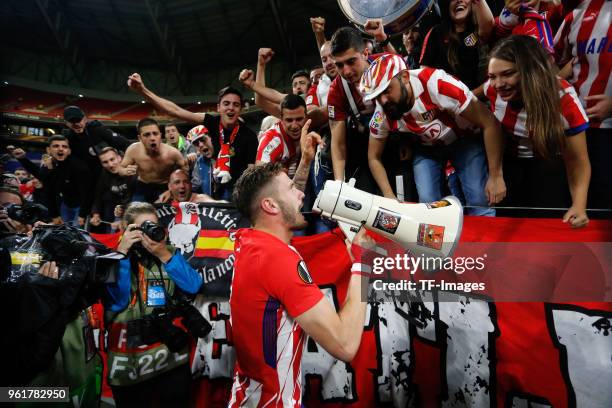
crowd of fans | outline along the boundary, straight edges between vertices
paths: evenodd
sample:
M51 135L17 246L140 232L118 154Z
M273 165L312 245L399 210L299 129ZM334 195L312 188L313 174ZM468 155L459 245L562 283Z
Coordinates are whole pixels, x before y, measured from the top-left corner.
M63 111L67 133L50 137L40 165L30 161L22 147L9 146L6 151L21 164L17 171L2 174L0 224L9 233L26 233L31 227L11 219L4 208L12 204L37 203L46 206L50 223L75 225L99 233L111 233L155 214L145 203L232 201L233 185L249 166L280 161L295 184L306 194L304 211L308 211L325 180L355 178L358 189L406 201L430 202L452 193L465 204L467 214L496 216L496 207L525 207L527 216L545 215L538 207L562 209L563 221L576 228L588 224L587 208L612 210L612 101L610 71L612 64L609 25L612 8L609 1L585 0L574 6L550 2L507 0L499 16L494 16L485 0L452 0L440 3L440 21L430 16L403 34L401 47L394 48L380 19L366 23L367 37L349 26L338 29L329 39L325 37L325 18L310 18L322 65L295 73L287 80L293 93L287 95L266 85L266 66L275 55L271 48L261 48L253 61L257 70L244 69L238 78L244 89L254 92L256 104L269 115L263 121L258 135L239 118L245 101L242 90L229 85L218 92L217 115L189 111L147 89L146 80L136 73L129 76L126 85L156 108L177 120L163 125L148 117L137 122L138 139L135 143L87 116L78 106L69 106ZM179 282L193 293L201 283L181 261L167 270L190 278ZM120 250L143 238L141 234L127 229ZM332 228L323 220L312 220L310 233ZM118 287L111 307L121 311L125 302ZM150 242L146 245L165 262L170 255ZM300 153L315 148L315 155L306 159ZM178 383L189 376L183 372L171 381ZM186 122L192 127L184 136L180 131ZM403 175L403 185L396 184L396 175ZM118 391L128 405L131 397ZM54 266L46 266L45 277Z
M440 7L442 16L439 22L429 16L403 34L401 52L406 69L418 70L428 67L444 70L468 89L467 98L479 98L478 107L488 106L498 121L490 126L503 128L503 135L469 119L461 109L425 101L422 124L395 122L385 110L374 116L376 100L364 100L358 85L366 69L384 53L399 53L390 42L379 19L366 23L367 37L348 27L339 29L330 40L325 38L325 19L318 17L310 19L321 57L321 66L295 72L288 80L295 98L266 86L266 64L275 56L272 48L260 48L256 62L256 72L245 68L238 77L244 88L254 92L256 104L270 116L262 121L259 137L239 119L244 102L242 90L229 86L219 91L218 115L190 112L155 94L138 74L131 75L127 85L161 111L175 117L177 122L160 126L154 119L144 118L138 123L138 142L133 143L85 114L78 106L65 108L66 136L51 136L41 167L29 161L20 147L9 151L21 164L12 180L24 198L45 204L54 223L69 222L101 233L115 230L123 209L130 201L168 201L170 173L178 168L187 171L195 192L230 202L233 184L247 167L260 162L281 161L293 177L300 159L300 130L309 118L309 128L324 137L306 184L308 206L327 178L356 178L358 188L396 198L395 175L403 175L402 198L407 201L434 201L451 192L462 200L468 214L495 215L495 205L503 207L550 208L571 208L564 221L577 216L586 223L586 207L611 209L609 170L606 160L610 147L609 47L604 40L607 28L595 23L589 38L576 38L582 14L597 9L606 20L602 3L584 2L574 9L551 3L507 1L499 16L494 17L486 1L452 1ZM539 59L537 54L489 58L489 53L502 39L518 35L536 38L547 58ZM384 112L391 121L383 137L370 137L370 126L381 120ZM539 66L539 71L568 80L540 87L546 81L524 67ZM178 125L187 122L196 126L183 136ZM568 97L580 100L573 111L568 111ZM548 215L541 211L525 211L522 215ZM491 72L491 65L507 69L503 73ZM555 92L567 96L555 100Z

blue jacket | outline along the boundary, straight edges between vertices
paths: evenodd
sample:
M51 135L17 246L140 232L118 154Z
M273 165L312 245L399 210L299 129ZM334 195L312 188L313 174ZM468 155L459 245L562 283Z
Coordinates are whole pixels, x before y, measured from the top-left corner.
M174 254L167 264L163 264L165 271L181 290L188 293L193 294L197 293L202 284L202 276L190 265L186 261L180 254ZM131 281L130 276L131 272L129 259L125 258L120 261L120 263L117 281L106 285L107 289L107 296L106 307L113 312L119 312L125 309L128 305L130 299L131 285Z
M213 167L213 161L203 156L199 156L196 161L195 166L192 173L192 190L197 193L202 193L207 195L212 196L213 190L213 179L212 175Z

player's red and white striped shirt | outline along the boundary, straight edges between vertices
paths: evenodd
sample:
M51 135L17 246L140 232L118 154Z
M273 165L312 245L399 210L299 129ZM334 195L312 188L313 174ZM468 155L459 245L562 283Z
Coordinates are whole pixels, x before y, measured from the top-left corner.
M494 113L497 119L500 121L505 132L513 137L518 144L517 149L517 156L523 158L530 158L534 157L533 149L529 134L526 127L527 113L522 105L510 103L502 100L496 92L493 86L487 81L484 86L484 91L491 104L491 109ZM572 85L563 79L559 79L561 106L561 112L566 136L572 136L584 131L589 127L588 119L584 110Z
M242 229L237 234L236 257L230 298L232 334L236 355L235 376L228 407L301 407L301 359L306 336L294 319L314 306L323 298L323 294L312 280L304 262L296 250L273 235L253 229Z
M290 137L286 132L281 122L278 122L265 132L260 139L256 159L257 161L261 161L266 163L271 162L280 162L284 165L286 169L295 171L296 165L299 158L299 139L295 140Z
M475 98L467 86L443 70L426 67L421 69L409 70L409 78L415 100L414 104L410 111L404 114L402 120L392 120L387 118L381 105L377 102L375 112L370 122L370 134L377 138L386 138L390 131L410 132L419 136L421 143L428 145L439 144L449 144L456 140L466 130L474 131L474 126L460 115Z
M565 64L574 57L572 77L570 81L575 88L584 107L588 108L593 106L597 101L585 102L584 97L603 94L612 97L612 82L610 78L612 69L612 1L606 0L585 0L566 16L555 37L555 51L558 64ZM601 122L592 121L590 126L594 128L612 128L612 118L608 118Z

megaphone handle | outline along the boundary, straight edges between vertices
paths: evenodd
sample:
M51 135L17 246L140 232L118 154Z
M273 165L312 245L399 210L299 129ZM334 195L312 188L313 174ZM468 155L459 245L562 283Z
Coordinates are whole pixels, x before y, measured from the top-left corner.
M352 241L354 237L359 231L361 228L361 226L357 226L342 221L338 221L338 224L341 230L349 241Z

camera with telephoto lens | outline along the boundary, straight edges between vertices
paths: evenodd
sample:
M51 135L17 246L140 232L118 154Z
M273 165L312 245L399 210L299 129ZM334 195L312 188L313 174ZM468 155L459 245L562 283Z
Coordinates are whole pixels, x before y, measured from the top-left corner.
M105 294L105 284L116 282L119 269L119 261L125 256L109 249L104 245L92 239L87 232L68 225L42 225L33 229L32 235L12 238L16 243L8 249L11 254L6 280L10 282L24 282L31 285L47 285L39 273L39 269L47 262L55 262L58 269L58 279L54 281L61 288L59 299L60 304L75 310L80 310L94 303Z
M141 230L145 234L151 239L157 242L161 242L165 240L166 234L164 228L158 224L149 220L147 220L142 223L140 227L134 227L133 230Z
M6 207L8 217L23 224L33 224L36 222L47 218L48 214L48 211L46 207L40 204L34 203L29 203L22 205L16 204L12 204Z
M182 302L175 304L171 304L167 307L159 308L155 308L151 314L128 322L127 329L127 344L129 348L134 348L144 345L148 345L160 342L166 345L171 352L178 352L188 345L188 333L196 337L204 338L212 329L212 326L198 311L193 305ZM173 320L182 316L182 322L188 332L173 324Z

